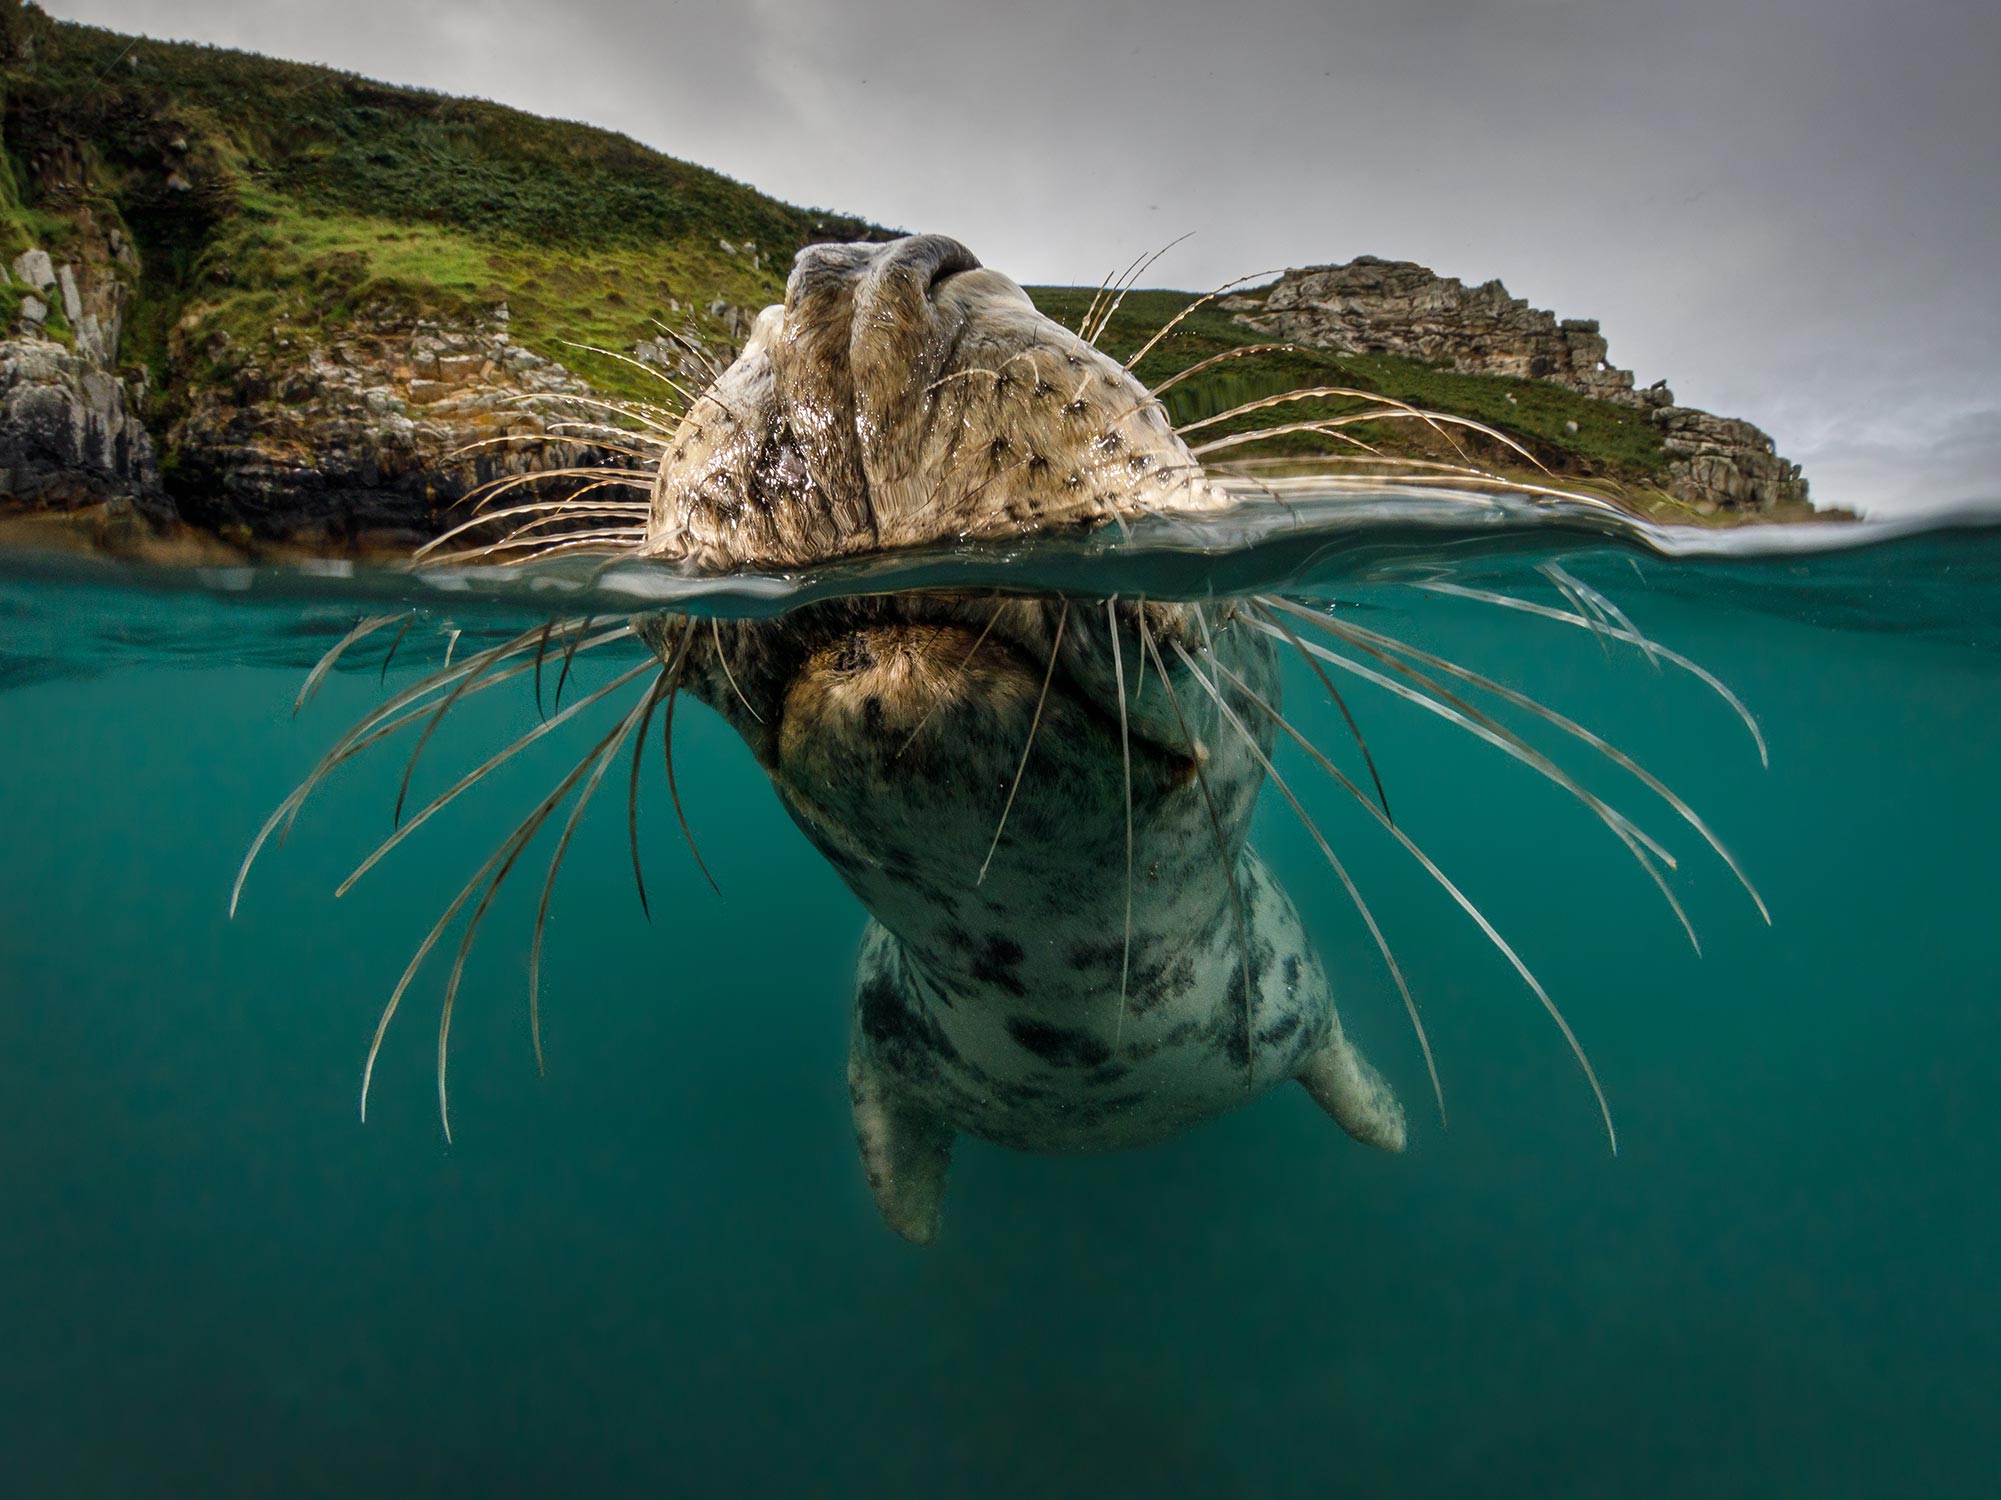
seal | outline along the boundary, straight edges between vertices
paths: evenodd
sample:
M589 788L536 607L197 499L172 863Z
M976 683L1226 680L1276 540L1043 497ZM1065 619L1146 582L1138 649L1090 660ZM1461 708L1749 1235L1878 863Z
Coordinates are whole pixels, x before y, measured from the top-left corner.
M961 1133L1022 1150L1067 1152L1153 1142L1295 1079L1358 1141L1401 1151L1407 1130L1396 1096L1346 1038L1324 970L1293 906L1245 837L1275 732L1229 733L1224 711L1247 723L1280 695L1274 643L1230 618L1189 607L907 595L839 603L709 631L654 615L639 633L751 747L791 816L871 914L856 980L849 1078L856 1135L875 1202L892 1228L920 1243L935 1235L951 1141ZM782 306L763 313L746 348L683 425L658 472L647 552L713 569L783 569L850 553L1112 522L1162 510L1197 511L1224 506L1153 396L1121 365L1036 311L1023 291L948 238L924 235L889 245L815 246L800 253ZM1215 662L1220 704L1190 680L1189 653Z
M727 720L765 771L788 814L868 911L854 989L848 1074L855 1132L871 1193L888 1226L920 1244L937 1235L952 1144L959 1135L1042 1153L1154 1142L1294 1082L1355 1140L1391 1153L1406 1146L1406 1116L1392 1089L1347 1038L1326 971L1290 898L1247 839L1265 783L1277 786L1349 891L1402 989L1402 975L1354 883L1271 762L1278 735L1294 737L1472 913L1556 1017L1604 1105L1589 1064L1540 985L1465 899L1370 797L1284 719L1278 647L1292 645L1333 693L1323 662L1358 671L1451 716L1580 796L1643 862L1658 845L1437 679L1512 691L1386 637L1277 599L1207 603L976 594L945 589L832 599L761 621L651 612L594 633L592 620L553 622L432 676L363 720L267 824L250 856L335 763L421 715L430 731L463 693L534 668L561 642L558 713L403 824L348 883L493 764L651 669L654 684L475 875L425 941L383 1013L376 1046L418 964L483 885L448 985L439 1033L440 1112L449 1021L467 946L499 883L562 800L578 791L545 883L531 959L531 1018L549 890L583 806L632 736L634 788L648 726L664 702L670 792L672 710L684 691ZM762 312L743 351L666 431L644 502L518 506L534 557L580 548L710 572L774 572L914 546L1128 524L1146 515L1218 513L1233 504L1131 370L1037 311L1020 287L949 238L927 234L884 244L816 245L799 252L782 304ZM636 636L656 658L561 711L562 684L577 651ZM364 622L314 670L302 700L351 640L398 617ZM1294 624L1330 631L1346 652L1302 640ZM1686 805L1646 778L1711 840ZM1531 703L1566 732L1589 732ZM1396 666L1406 686L1361 662Z

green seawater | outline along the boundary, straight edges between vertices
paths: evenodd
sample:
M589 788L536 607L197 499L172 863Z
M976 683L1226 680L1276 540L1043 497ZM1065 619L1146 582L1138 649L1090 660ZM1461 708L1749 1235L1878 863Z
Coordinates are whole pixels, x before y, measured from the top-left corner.
M1701 956L1631 858L1575 800L1456 728L1362 684L1350 692L1401 824L1485 911L1562 1006L1605 1084L1621 1140L1611 1155L1587 1084L1540 1005L1464 914L1302 754L1278 762L1370 896L1431 1028L1450 1118L1441 1126L1395 990L1339 885L1281 800L1267 792L1255 836L1319 938L1347 1023L1410 1109L1410 1151L1389 1159L1352 1144L1294 1088L1147 1151L1044 1159L961 1142L939 1243L918 1252L880 1226L856 1164L843 1071L860 909L791 825L744 748L706 709L676 719L678 780L720 898L686 857L654 761L639 806L653 920L641 917L626 848L623 767L577 834L549 922L539 1076L525 1021L526 958L541 859L504 891L473 950L452 1027L452 1144L440 1134L433 1066L449 939L416 980L385 1043L366 1125L356 1118L361 1064L381 1006L423 933L508 826L572 764L613 710L546 739L423 829L338 902L332 888L387 830L405 756L392 745L346 765L253 871L232 921L229 886L257 827L349 722L444 659L542 619L551 589L518 579L458 593L391 576L157 575L24 559L0 565L0 1483L7 1496L765 1495L1890 1495L1991 1493L2001 1392L2001 984L2001 530L1922 531L1857 550L1669 557L1603 537L1526 534L1287 552L1258 579L1487 673L1583 721L1664 778L1706 818L1770 902L1770 927L1694 832L1628 777L1529 717L1502 715L1665 842ZM1754 712L1771 756L1701 682L1591 631L1413 587L1424 576L1568 607L1537 565L1559 559L1658 641L1712 670ZM1242 585L1230 552L961 559L968 579L1156 593ZM415 776L424 797L536 721L527 678L455 708ZM409 603L418 616L385 674L386 630L355 646L294 718L303 673L357 618ZM1302 668L1286 678L1294 721L1352 767L1340 719ZM716 595L715 610L780 608L798 579ZM585 690L640 659L611 647L577 661Z

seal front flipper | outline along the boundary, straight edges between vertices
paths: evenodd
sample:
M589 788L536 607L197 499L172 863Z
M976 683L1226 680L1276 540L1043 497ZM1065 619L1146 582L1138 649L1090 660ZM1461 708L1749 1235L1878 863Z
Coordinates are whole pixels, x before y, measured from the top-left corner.
M1329 1040L1305 1059L1298 1075L1300 1083L1321 1107L1354 1139L1387 1152L1402 1152L1407 1141L1404 1109L1387 1082L1345 1037L1337 1019Z
M849 1057L849 1086L856 1137L870 1190L885 1222L905 1239L922 1246L934 1240L939 1226L946 1177L954 1131L938 1117L897 1097L895 1080L876 1069L857 1047Z

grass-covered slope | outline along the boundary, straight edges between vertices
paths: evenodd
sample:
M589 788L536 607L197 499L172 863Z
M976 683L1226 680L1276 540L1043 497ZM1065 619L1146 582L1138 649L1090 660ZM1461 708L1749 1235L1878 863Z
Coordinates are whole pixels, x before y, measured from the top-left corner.
M1300 388L1339 387L1369 391L1416 407L1470 418L1507 434L1559 475L1609 480L1637 498L1671 504L1655 488L1668 460L1658 430L1640 410L1586 397L1551 382L1466 374L1394 356L1358 354L1305 348L1230 359L1163 396L1177 424L1207 418L1246 403ZM1188 312L1173 332L1140 361L1134 371L1151 387L1210 356L1270 341L1212 302ZM1195 293L1136 290L1126 295L1097 344L1123 361L1131 358L1154 334L1198 300ZM1350 398L1305 400L1237 417L1203 429L1198 441L1273 425L1339 416L1366 405ZM1457 460L1451 445L1419 422L1368 423L1351 429L1353 436L1388 454ZM1092 288L1037 287L1030 292L1042 312L1077 328L1096 292ZM1304 456L1331 451L1327 439L1311 434L1296 434L1230 450L1230 458ZM1457 439L1488 466L1515 473L1534 470L1504 447L1462 432Z
M886 237L864 220L796 208L604 130L240 52L139 38L55 20L18 0L0 0L0 263L31 246L125 284L119 363L157 445L167 488L210 489L273 431L313 468L311 400L278 421L290 372L358 328L485 325L506 305L508 338L615 396L655 399L662 388L627 359L587 352L581 344L628 355L665 325L729 343L733 317L779 298L793 253L810 241ZM1670 455L1645 411L1585 397L1552 382L1467 375L1401 358L1312 349L1235 358L1166 395L1180 422L1302 386L1350 386L1488 424L1522 444L1563 481L1609 485L1656 514L1688 514L1666 491ZM1150 385L1211 355L1265 341L1216 304L1199 307L1137 367ZM1190 293L1133 291L1098 342L1123 359L1195 299ZM1425 425L1392 421L1353 431L1384 454L1456 461L1460 448ZM1357 403L1334 398L1231 419L1201 437L1355 410ZM1093 296L1088 287L1034 289L1043 310L1076 328ZM1229 458L1355 451L1303 434L1230 451ZM1507 472L1541 477L1505 445L1463 437L1478 462ZM0 284L0 334L15 327L24 289ZM39 331L62 342L72 337L57 306ZM440 512L415 505L410 524L429 526Z
M140 286L125 352L168 383L222 376L223 371L170 366L170 337L241 360L281 339L296 341L373 308L450 319L507 302L515 338L609 388L635 387L644 376L572 349L571 342L625 348L718 302L756 307L778 295L791 254L807 241L880 236L865 221L793 208L720 175L602 130L226 49L160 42L55 20L11 1L4 6L6 171L0 173L0 250L39 244L58 254L77 236L79 215L121 228L138 248ZM74 155L77 171L50 175L49 160Z

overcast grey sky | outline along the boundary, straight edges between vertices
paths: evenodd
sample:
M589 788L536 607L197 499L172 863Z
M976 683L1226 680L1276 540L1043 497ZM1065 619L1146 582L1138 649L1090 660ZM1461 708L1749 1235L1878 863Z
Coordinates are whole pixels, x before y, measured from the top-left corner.
M1614 360L1693 404L1760 422L1807 470L1817 500L1882 510L2001 492L2001 5L1994 0L1652 0L1213 0L986 0L742 0L43 0L51 13L131 31L249 48L614 128L792 201L961 237L987 262L1026 282L1089 282L1181 233L1196 231L1147 281L1200 289L1252 271L1374 254L1416 260L1472 283L1496 276L1537 306L1602 321Z

